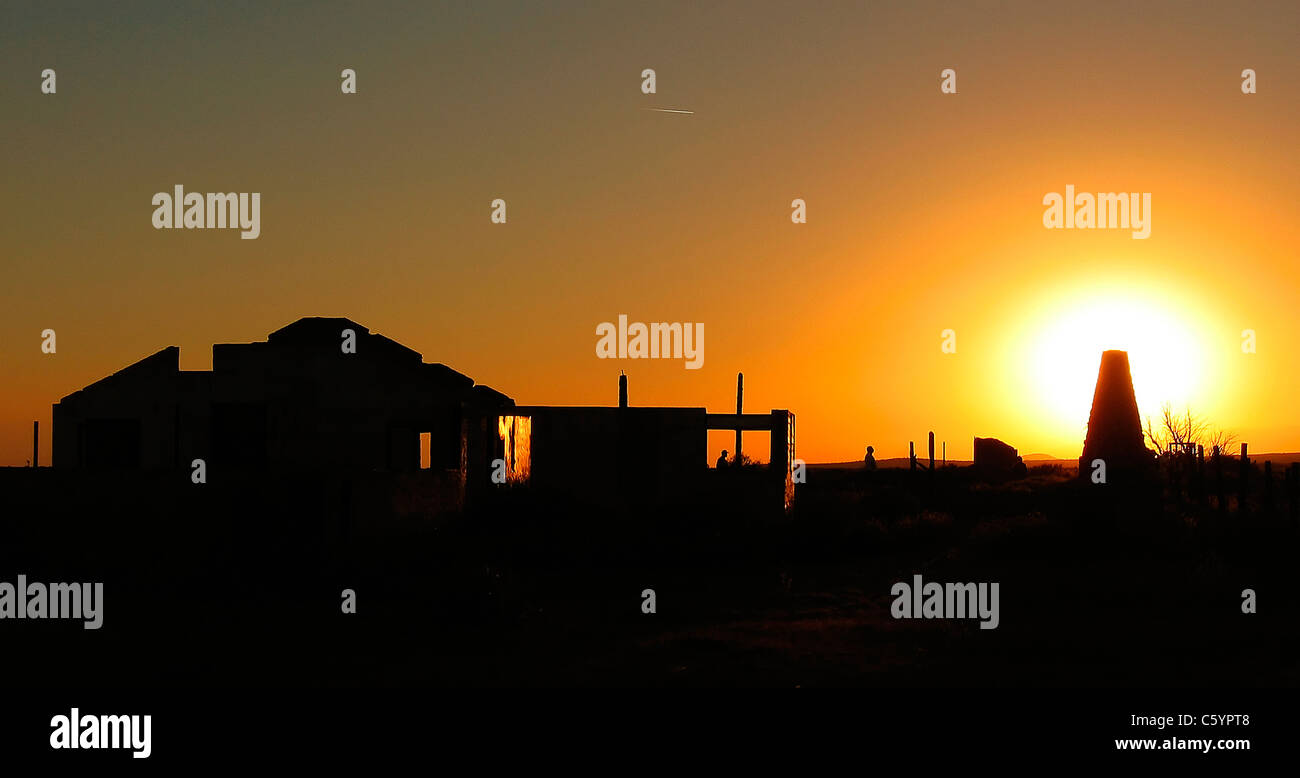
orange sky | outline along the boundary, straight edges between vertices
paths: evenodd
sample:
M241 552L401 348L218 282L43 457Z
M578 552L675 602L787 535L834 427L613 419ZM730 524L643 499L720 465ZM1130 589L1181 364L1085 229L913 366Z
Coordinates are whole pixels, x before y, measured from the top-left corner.
M254 341L302 315L348 316L527 404L614 404L619 369L629 373L632 403L731 408L736 371L745 371L747 411L789 408L798 415L798 455L809 461L858 460L869 442L881 457L902 456L932 428L954 458L970 457L971 436L998 436L1023 452L1078 456L1089 408L1051 401L1075 394L1044 370L1044 336L1079 310L1147 300L1152 318L1190 336L1202 379L1179 398L1259 451L1300 450L1297 212L1300 9L1292 2L1213 8L1185 3L1094 3L1083 13L1031 4L745 4L474 4L454 9L412 3L320 4L296 11L168 3L130 16L95 3L63 12L7 9L0 30L0 236L5 283L0 301L0 465L25 463L32 419L43 421L42 461L48 463L50 405L64 395L167 345L180 345L183 369L210 368L212 342ZM190 191L262 192L261 238L245 241L232 231L153 230L151 196L178 183ZM595 326L622 313L634 321L703 321L707 332L702 370L671 360L597 360ZM1042 197L1070 184L1082 191L1152 192L1152 236L1134 241L1127 230L1045 230ZM1095 375L1099 351L1054 356ZM1156 328L1112 347L1159 350ZM339 94L340 68L357 69L359 94ZM39 71L57 68L58 94L40 95ZM940 95L939 71L957 69L958 94ZM489 202L507 199L509 223L491 225ZM808 224L790 223L790 200L808 201ZM1242 95L1240 71L1257 70L1259 94ZM656 68L658 94L642 95L640 71ZM40 331L57 330L58 354L42 355ZM957 354L940 353L941 330L957 331ZM1257 354L1242 354L1240 332L1257 330ZM648 112L646 107L689 108L694 116ZM731 440L711 436L710 459Z

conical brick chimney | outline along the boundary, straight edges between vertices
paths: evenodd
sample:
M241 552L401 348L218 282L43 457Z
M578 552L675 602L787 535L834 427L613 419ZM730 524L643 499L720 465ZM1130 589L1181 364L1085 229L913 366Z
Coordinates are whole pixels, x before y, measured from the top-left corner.
M1108 350L1102 354L1079 472L1084 475L1091 471L1093 459L1104 459L1108 471L1144 469L1152 463L1152 453L1146 449L1132 381L1127 352L1120 350Z

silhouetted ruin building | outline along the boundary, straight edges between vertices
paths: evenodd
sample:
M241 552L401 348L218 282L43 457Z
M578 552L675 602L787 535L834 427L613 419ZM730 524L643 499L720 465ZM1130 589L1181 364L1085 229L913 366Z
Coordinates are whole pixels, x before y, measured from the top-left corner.
M417 504L458 509L491 489L525 485L597 505L665 504L692 499L706 485L708 429L750 429L771 431L772 504L788 506L793 493L793 413L709 415L703 408L600 407L516 407L512 399L444 365L424 363L422 355L347 318L304 318L270 334L265 342L214 345L211 371L181 371L178 347L170 346L64 398L54 406L54 467L64 469L189 470L194 459L204 459L211 474L334 473L351 479L365 474L410 474L399 487L433 494L416 497Z
M265 342L214 345L211 371L180 371L178 347L170 346L63 399L54 406L55 467L188 468L192 458L203 458L215 466L256 469L419 469L422 433L429 435L427 446L434 465L444 469L465 467L465 425L514 404L509 398L441 364L425 364L420 354L345 318L305 318L272 333ZM344 353L344 339L349 329L355 338L355 353Z
M1153 462L1153 453L1145 447L1141 423L1133 386L1127 352L1120 350L1108 350L1102 354L1079 472L1081 476L1091 473L1093 459L1100 459L1105 462L1108 474L1140 474L1149 471Z
M1010 478L1026 475L1027 469L1017 450L999 439L975 437L973 447L974 467L984 476Z
M533 461L530 484L541 491L570 493L585 502L603 505L628 505L634 501L653 505L687 502L729 488L758 490L760 504L784 508L793 501L794 415L786 410L774 410L765 414L711 414L704 408L678 407L584 407L524 406L513 411L531 419ZM719 473L707 467L707 440L708 430L738 430L769 432L769 462L756 479L746 480L747 473ZM582 480L581 488L576 490L573 481Z

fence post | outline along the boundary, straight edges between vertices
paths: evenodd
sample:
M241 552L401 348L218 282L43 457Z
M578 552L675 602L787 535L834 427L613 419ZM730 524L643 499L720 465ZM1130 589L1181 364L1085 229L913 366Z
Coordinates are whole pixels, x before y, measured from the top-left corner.
M1265 461L1264 466L1263 514L1271 516L1273 512L1273 470L1271 461Z
M1291 523L1292 529L1296 528L1298 522L1300 522L1300 462L1292 462L1288 469L1288 489Z
M1194 462L1196 486L1196 500L1203 506L1206 501L1205 497L1204 478L1204 445L1198 444Z
M739 423L739 418L742 414L743 402L743 373L738 371L737 378L736 409L736 413ZM742 442L742 432L739 425L735 431L735 441L734 446L736 463L741 464Z
M1248 496L1249 464L1247 443L1242 442L1240 451L1239 474L1239 513L1243 515L1248 514Z
M1220 514L1226 516L1227 508L1225 483L1224 483L1222 463L1222 453L1220 447L1216 444L1213 448L1212 459L1212 465L1215 472L1217 501Z

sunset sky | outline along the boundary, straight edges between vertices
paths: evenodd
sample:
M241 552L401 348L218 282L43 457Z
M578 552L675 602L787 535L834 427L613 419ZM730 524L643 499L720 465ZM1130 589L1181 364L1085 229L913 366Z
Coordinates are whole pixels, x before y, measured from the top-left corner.
M1300 143L1300 3L1153 3L782 3L778 2L6 3L0 10L0 333L0 465L21 465L30 457L32 420L42 421L42 463L48 464L52 402L167 345L179 345L183 369L209 369L213 342L251 342L302 316L347 316L526 404L615 404L619 369L629 373L631 403L731 409L742 369L747 411L788 408L798 415L797 455L810 462L858 459L869 442L879 457L901 456L932 429L954 459L970 457L972 436L997 436L1025 453L1079 456L1101 349L1129 349L1143 415L1170 401L1235 432L1257 452L1300 450ZM231 230L154 230L150 197L179 183L196 192L261 192L261 238L247 241ZM687 371L680 360L597 360L595 327L622 314L634 321L703 322L704 368ZM1042 197L1071 183L1081 192L1151 192L1152 235L1135 241L1128 230L1046 230ZM956 68L958 94L940 94L940 70ZM356 69L358 94L340 94L341 69ZM791 224L791 199L807 200L808 224ZM40 72L57 69L57 94L40 94ZM491 224L489 203L507 200L508 224ZM642 69L656 69L658 94L641 94ZM42 329L56 329L58 354L41 354ZM1242 69L1257 71L1258 94L1241 93ZM1242 354L1242 329L1257 331L1257 354ZM956 330L957 353L941 353L942 330ZM710 458L730 442L711 437Z

